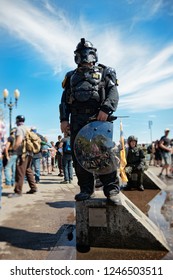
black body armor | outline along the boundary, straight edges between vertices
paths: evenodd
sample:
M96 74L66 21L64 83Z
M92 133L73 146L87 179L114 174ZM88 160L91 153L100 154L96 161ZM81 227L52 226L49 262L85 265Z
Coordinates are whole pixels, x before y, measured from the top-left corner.
M101 81L102 75L102 68L101 68L97 66L93 66L92 68L82 67L77 68L75 72L72 75L70 79L71 95L71 96L70 100L74 101L75 100L81 102L85 102L89 100L90 99L94 99L98 102L100 102L99 89L99 85Z

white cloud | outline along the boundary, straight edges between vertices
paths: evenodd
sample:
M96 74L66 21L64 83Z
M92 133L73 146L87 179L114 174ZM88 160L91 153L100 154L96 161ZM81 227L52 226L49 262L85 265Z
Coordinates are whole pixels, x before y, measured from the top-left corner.
M131 25L130 29L132 30L135 26L141 22L148 21L150 21L154 17L159 14L159 13L162 9L164 5L163 0L146 0L139 4L139 1L136 0L132 3L135 10L136 11L134 16L133 16L131 21Z
M152 118L156 118L158 116L154 115L150 115L147 117Z
M125 93L122 97L120 101L120 107L124 108L128 108L132 111L148 111L158 109L168 108L168 109L173 107L173 99L171 98L172 94L173 82L172 76L173 70L172 57L173 59L173 45L170 45L163 50L157 54L150 60L150 56L147 56L144 58L149 60L144 64L139 60L135 70L134 68L129 75L128 72L125 78L125 84L120 87L120 92ZM142 69L139 69L139 65L142 65Z
M112 27L108 29L103 29L101 34L95 36L97 27L85 21L82 17L73 21L69 19L62 10L54 6L47 0L42 2L43 6L33 6L34 1L10 0L0 0L1 9L0 10L0 26L9 32L13 36L28 44L41 55L42 58L49 63L56 74L67 69L74 68L73 52L81 37L85 36L91 40L98 49L99 62L116 68L118 77L120 81L119 91L121 96L120 101L120 108L130 110L134 112L139 111L147 111L173 107L172 91L173 85L172 77L173 69L173 44L166 46L157 53L153 50L153 46L150 46L150 42L143 44L143 42L137 42L133 37L133 40L124 33L122 35L120 26ZM162 6L162 0L158 1L152 1L149 12L148 17L152 17ZM144 18L145 11L151 1L146 1L145 9L139 14L140 19Z
M173 84L168 84L167 87L165 86L158 89L146 91L145 93L139 93L138 95L134 95L130 97L121 99L119 106L120 108L127 109L132 112L146 112L158 110L169 109L173 108L173 102L170 98L171 92L170 94L169 88Z

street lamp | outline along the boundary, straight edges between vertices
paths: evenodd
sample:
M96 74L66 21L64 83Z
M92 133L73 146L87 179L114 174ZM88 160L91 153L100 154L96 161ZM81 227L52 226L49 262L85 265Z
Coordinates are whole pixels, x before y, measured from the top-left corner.
M151 144L152 142L152 128L153 122L151 121L149 121L148 124L150 130L150 134Z
M8 90L6 89L4 89L3 93L4 103L4 107L6 107L6 104L9 108L9 130L11 133L12 123L12 111L14 104L16 108L17 106L17 104L20 94L19 90L17 89L14 91L15 103L12 102L12 98L10 96L10 101L11 102L7 103L7 98L9 94Z

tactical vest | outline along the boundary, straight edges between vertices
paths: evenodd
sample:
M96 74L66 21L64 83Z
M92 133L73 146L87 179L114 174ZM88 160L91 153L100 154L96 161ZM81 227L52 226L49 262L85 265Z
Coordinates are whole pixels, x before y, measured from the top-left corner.
M89 100L89 99L93 99L99 102L101 101L101 97L99 91L101 87L102 76L103 68L102 68L98 66L94 66L91 68L77 68L73 73L70 78L70 103L73 103L73 101L85 102Z

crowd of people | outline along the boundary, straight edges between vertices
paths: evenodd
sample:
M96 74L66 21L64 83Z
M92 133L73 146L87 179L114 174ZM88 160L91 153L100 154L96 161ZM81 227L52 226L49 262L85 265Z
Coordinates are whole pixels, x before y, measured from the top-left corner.
M18 115L16 118L16 127L11 129L9 137L5 141L4 139L5 133L4 124L1 120L0 125L1 125L0 132L0 196L1 198L2 189L14 187L14 192L7 197L11 198L18 197L22 195L22 190L24 182L28 182L30 189L26 194L33 194L37 192L37 184L39 184L41 175L44 176L51 174L56 170L56 167L59 168L58 176L65 178L61 183L71 183L73 179L73 167L72 163L71 150L66 152L65 148L69 139L69 133L66 133L63 138L60 134L58 137L58 141L55 144L54 141L48 141L47 137L43 136L37 132L36 127L27 128L25 125L25 117L22 115ZM28 151L24 152L24 141L26 138L26 133L28 130L32 132L38 136L40 140L40 150L36 153Z
M1 141L1 166L1 187L4 188L14 187L14 193L9 195L10 198L20 196L22 193L22 186L27 179L30 189L27 193L32 194L37 192L37 185L40 181L40 175L45 176L51 174L58 169L58 176L64 178L58 183L63 184L67 184L72 182L73 178L73 163L72 152L70 142L70 132L69 127L64 134L64 136L58 134L57 142L51 141L49 143L47 137L44 137L38 133L36 127L31 127L30 130L38 135L42 141L40 152L33 154L29 153L23 162L22 157L22 151L20 146L24 138L25 133L27 129L24 124L25 120L24 116L21 115L16 117L16 127L11 129L10 134L5 143L2 141L3 137L2 128L0 133ZM161 168L160 172L157 176L162 177L165 170L165 178L173 178L173 151L172 153L173 139L168 139L169 129L165 129L165 134L159 140L153 141L151 145L138 145L138 139L134 135L129 136L125 145L126 159L127 163L125 168L125 172L128 180L123 190L130 190L134 187L140 191L144 191L143 180L143 176L144 172L147 168L147 155L149 155L148 164ZM114 155L118 158L120 163L119 153L122 146L114 146ZM2 181L2 175L4 171L4 184ZM101 182L98 183L103 186ZM98 179L101 176L97 176Z
M144 151L144 153L149 155L149 164L150 166L161 167L161 170L159 174L157 175L162 178L165 172L165 177L171 179L173 175L173 139L169 138L170 129L168 128L167 127L164 131L164 135L161 138L154 141L147 147L145 146L142 147Z

